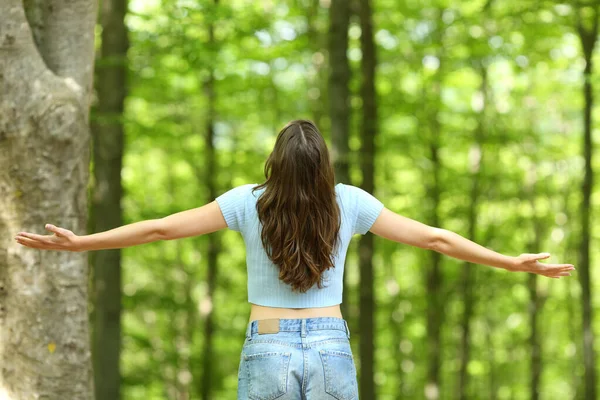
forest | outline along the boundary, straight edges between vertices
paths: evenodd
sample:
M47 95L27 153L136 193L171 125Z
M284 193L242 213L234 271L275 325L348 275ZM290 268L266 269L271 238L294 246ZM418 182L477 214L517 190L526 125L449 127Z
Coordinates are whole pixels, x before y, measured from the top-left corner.
M47 222L82 235L203 206L234 186L265 181L263 166L280 129L291 119L312 119L324 135L334 161L336 181L362 187L400 215L452 231L503 254L550 252L549 262L573 263L577 270L569 277L554 279L467 263L434 252L389 241L371 234L353 237L346 259L342 311L350 329L361 400L427 399L594 400L598 397L596 334L600 329L596 313L600 298L593 284L598 257L600 189L594 183L600 166L593 147L598 144L598 37L599 1L593 0L91 0L1 0L0 5L0 379L0 400L45 399L150 400L235 399L241 347L249 315L245 250L242 236L232 231L111 250L84 252L41 251L20 246L12 238L19 230L43 234Z

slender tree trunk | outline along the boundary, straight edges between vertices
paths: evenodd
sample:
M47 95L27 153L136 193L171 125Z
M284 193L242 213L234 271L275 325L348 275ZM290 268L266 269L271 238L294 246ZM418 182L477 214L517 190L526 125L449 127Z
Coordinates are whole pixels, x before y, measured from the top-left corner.
M95 186L92 201L92 232L102 232L122 225L121 199L122 195L121 173L124 139L122 116L126 94L128 36L124 20L127 10L127 0L104 0L101 8L102 44L100 57L97 67L96 89L98 101L92 124L93 142L93 158ZM120 366L119 362L121 346L121 268L120 249L93 252L91 258L94 274L94 331L93 340L95 395L98 400L120 400Z
M538 316L541 311L544 299L538 292L537 275L533 274L529 274L527 284L530 297L529 309L530 331L529 339L530 353L530 400L538 400L540 397L540 380L542 369L541 350L541 343L539 335ZM539 244L540 238L536 233L531 248L533 253L539 252Z
M213 233L207 237L208 242L207 257L207 273L208 299L210 307L205 316L204 332L203 367L200 392L201 400L210 400L212 396L212 386L214 382L213 370L214 356L213 350L214 328L214 307L213 298L217 281L217 267L220 243L220 237L218 233ZM214 86L214 70L211 66L205 85L205 91L207 99L206 133L205 138L205 162L206 174L204 178L208 190L207 197L207 202L213 201L218 196L217 185L217 159L214 144L214 133L216 102L216 94ZM211 19L209 26L209 50L216 54L215 47L214 24ZM218 7L218 0L214 0L213 11Z
M539 335L539 318L546 296L539 292L537 274L528 274L527 283L530 299L528 311L529 315L530 325L529 345L530 349L530 400L538 400L540 397L540 382L542 370L542 344ZM542 239L545 235L544 228L541 218L537 216L536 193L538 189L536 186L537 182L536 171L537 160L534 154L530 174L531 178L526 188L525 197L529 199L533 213L533 235L529 247L532 253L536 253L540 252Z
M396 291L391 292L389 302L385 310L388 314L388 325L392 335L390 351L393 359L393 367L392 374L397 381L393 395L395 399L399 399L403 398L403 394L404 384L402 366L403 355L400 349L402 339L404 315L400 313L399 306L403 298L400 290L397 284L397 267L391 262L385 262L386 279L390 285L394 285ZM395 250L393 245L391 246L388 244L382 248L382 258L388 261L392 259Z
M425 395L427 399L438 399L440 387L441 345L441 332L443 309L443 300L441 295L442 283L442 276L440 268L441 254L434 251L431 255L430 267L427 271L427 279L426 283L428 304L427 309L427 333L428 361L427 380L425 388ZM428 191L430 195L433 206L430 219L431 226L439 226L439 216L438 205L440 200L439 179L440 162L439 161L439 146L437 140L430 145L430 155L433 166L433 182Z
M196 325L198 313L196 303L193 296L193 289L196 281L194 272L187 267L183 257L183 252L181 248L181 243L177 244L178 263L186 277L183 289L185 293L185 303L186 325L183 334L184 339L189 350L193 348L194 338L194 334L196 331ZM184 351L181 356L180 365L180 373L183 378L182 387L183 385L182 399L192 399L197 397L192 395L196 388L191 385L194 379L192 361L194 358L190 351Z
M563 195L562 200L557 202L559 207L561 207L566 217L565 220L569 222L563 228L566 232L564 241L566 241L561 259L566 260L575 259L577 251L577 244L579 239L576 234L577 230L573 227L577 223L572 211L575 207L572 207L571 197L578 192L570 180L563 187L561 192ZM565 307L567 312L567 329L571 332L577 332L580 325L579 315L577 311L579 300L576 290L577 281L571 279L567 280ZM579 342L575 344L575 352L571 356L569 374L573 390L573 399L578 399L582 396L579 395L582 385L577 368L580 364L580 360L577 355L582 354L582 343Z
M350 94L349 90L350 70L347 54L348 46L348 32L350 17L350 5L348 0L332 0L329 9L329 35L328 48L330 72L328 86L329 111L331 126L332 148L332 157L335 169L336 180L343 183L350 184L349 167L349 122L351 110L349 100ZM342 314L350 323L349 302L349 292L347 282L347 271L343 277L343 296L341 308ZM354 329L354 324L351 324L350 329Z
M85 234L87 222L87 185L89 176L90 138L88 123L90 91L92 84L96 3L90 0L26 2L27 14L22 0L2 0L0 4L0 151L0 261L0 397L13 400L30 399L93 399L93 389L88 322L88 278L87 255L80 253L36 250L19 245L12 238L19 230L45 234L44 225L50 223L68 228L78 234Z
M496 373L494 344L492 338L493 333L496 329L496 325L493 320L493 316L488 314L485 318L485 341L486 345L485 356L488 363L489 373L487 377L487 384L485 384L485 388L487 388L488 396L489 400L495 400L497 397L498 387ZM494 296L495 292L493 286L489 289L489 295L485 302L489 304L496 300Z
M174 339L174 345L169 349L171 353L169 357L171 371L164 381L165 391L163 397L178 400L188 400L192 397L190 384L192 380L190 360L194 328L195 324L196 307L191 294L191 288L195 280L186 267L182 249L182 242L178 239L173 245L175 249L175 258L168 260L169 267L178 271L184 277L183 282L175 281L169 284L165 290L169 293L183 293L184 299L182 308L176 308L171 311L173 320L178 319L180 314L185 322L182 326L178 324L170 324L167 336ZM170 200L174 205L177 191L176 177L171 169L167 169L167 193L169 193ZM155 262L166 265L167 260L158 260ZM194 309L194 313L190 315L190 308Z
M493 335L497 328L496 315L490 311L490 305L494 302L498 295L494 285L484 286L473 286L474 295L477 300L474 306L479 308L479 311L474 310L474 315L482 315L482 321L484 329L484 346L482 358L486 360L488 373L486 377L478 382L481 386L472 385L478 395L483 396L487 393L487 399L494 400L498 397L499 378L497 376L497 362L495 358L495 348L497 347L493 339ZM489 243L492 238L496 237L497 225L492 224L487 227L483 236L480 240L483 244ZM483 282L493 278L489 275L492 271L482 270L476 274ZM501 220L496 212L487 217L493 221ZM492 132L490 127L487 131Z
M583 113L584 124L583 147L583 153L585 165L582 187L580 255L579 259L578 272L581 288L583 316L583 338L584 346L583 350L585 374L585 400L596 399L596 372L593 327L593 311L591 301L590 241L591 233L590 225L591 217L591 195L593 191L593 181L592 158L593 153L592 132L592 112L594 103L591 80L593 71L593 52L596 44L598 32L598 4L594 9L592 27L588 30L578 11L578 31L582 47L585 62L583 94L585 103Z
M480 71L481 75L481 84L480 89L483 99L483 108L478 120L478 125L475 132L475 142L471 154L471 163L472 183L470 197L470 203L468 217L468 224L469 228L468 237L471 241L476 241L476 236L479 200L481 191L480 186L481 167L483 162L483 145L485 133L487 98L487 72L486 68L482 66ZM462 328L460 353L459 355L460 363L458 389L458 398L462 400L466 400L468 396L468 377L467 368L470 357L470 326L474 311L475 304L474 287L474 282L475 278L473 268L473 264L465 262L462 273L462 293L463 313L461 323Z
M349 61L347 57L348 43L348 32L350 17L350 3L345 0L332 0L329 11L330 24L329 39L328 45L330 70L329 81L329 102L332 142L332 152L337 180L344 183L349 183L349 120L351 111L349 101L350 93L349 89L350 73Z
M426 272L427 306L427 335L428 361L427 378L424 390L425 398L430 399L438 399L440 395L441 341L441 331L444 312L444 301L442 293L443 281L441 270L441 254L432 251L430 265ZM430 211L429 224L436 227L440 226L439 208L440 198L440 172L442 168L439 154L441 125L439 121L439 112L441 105L441 93L443 58L443 23L441 17L443 10L437 10L437 25L436 33L439 50L437 55L440 61L440 66L430 86L432 100L429 106L431 108L428 114L429 130L428 147L431 166L430 172L432 176L429 180L427 192L430 198Z
M317 21L319 17L320 0L309 0L309 4L307 8L307 34L310 44L310 48L312 55L312 72L314 75L309 80L309 90L308 95L311 102L311 111L315 124L322 130L323 110L324 87L323 76L323 67L325 66L324 55L323 32L319 31Z
M279 89L276 83L274 74L270 74L270 85L271 86L262 91L266 92L266 97L268 98L272 105L273 124L272 131L277 132L281 129L282 119L282 107L280 103L280 98ZM269 65L271 71L275 71L274 64L274 60Z
M363 107L361 138L362 144L361 149L362 189L370 193L374 193L375 187L375 172L374 167L376 156L377 112L377 104L375 84L376 75L376 52L372 22L372 12L370 0L360 0L360 15L362 60L361 64L362 76L361 94ZM375 346L374 289L373 255L374 251L373 235L367 234L361 237L359 244L360 294L360 354L361 373L360 378L360 398L376 400L376 391L374 379L374 350Z

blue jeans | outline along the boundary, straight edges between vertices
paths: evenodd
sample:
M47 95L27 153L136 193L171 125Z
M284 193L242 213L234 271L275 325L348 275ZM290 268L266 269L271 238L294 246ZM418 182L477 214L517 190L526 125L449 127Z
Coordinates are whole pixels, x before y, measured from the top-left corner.
M358 400L358 388L355 365L349 341L350 334L345 319L331 317L317 317L319 318L254 320L248 323L238 371L238 400Z

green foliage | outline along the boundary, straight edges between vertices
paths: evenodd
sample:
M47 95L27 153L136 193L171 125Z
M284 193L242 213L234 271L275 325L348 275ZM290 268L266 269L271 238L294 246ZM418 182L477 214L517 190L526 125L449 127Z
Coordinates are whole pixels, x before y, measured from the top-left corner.
M375 0L374 20L378 57L377 80L379 123L375 195L395 212L423 221L428 218L432 163L428 145L437 136L441 168L439 183L441 226L466 236L471 187L477 170L481 195L477 207L476 242L510 255L529 252L534 234L533 218L537 216L543 227L539 244L557 260L574 263L578 236L577 212L582 165L581 153L582 59L571 5L540 1L407 1ZM122 177L126 194L123 201L126 222L160 217L208 202L203 175L207 104L204 82L211 70L215 77L217 173L220 193L238 184L263 182L262 166L280 128L290 119L317 116L329 141L326 95L327 55L325 51L329 1L222 1L216 6L210 0L137 0L130 3L130 89L124 117L127 137ZM211 306L215 314L213 399L235 399L239 358L248 314L243 238L234 232L224 233L215 298L206 297L206 237L155 243L124 250L124 348L122 360L125 399L198 398L204 316ZM427 368L425 264L430 258L426 251L376 239L376 382L380 399L423 398ZM474 313L471 326L468 398L528 399L530 363L527 276L474 265ZM543 364L541 390L543 399L574 398L583 373L581 366L579 290L575 276L561 280L539 279L539 291L548 298L539 312ZM445 320L442 329L442 399L454 398L459 368L462 262L443 257ZM353 72L352 176L358 180L360 58L358 20L351 20L349 55ZM353 308L356 314L359 285L356 254L349 252L348 270ZM215 46L208 46L208 22L215 25ZM353 332L352 341L355 346L361 332Z

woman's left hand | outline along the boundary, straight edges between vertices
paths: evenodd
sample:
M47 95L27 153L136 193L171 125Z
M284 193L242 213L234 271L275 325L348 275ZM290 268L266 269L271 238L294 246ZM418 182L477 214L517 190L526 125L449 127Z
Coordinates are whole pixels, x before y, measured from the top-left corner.
M576 270L572 264L554 264L540 263L539 260L550 258L550 253L544 253L534 254L524 253L519 256L514 258L514 264L508 270L515 272L528 272L537 274L552 278L558 279L563 276L569 276L571 275L570 271Z
M47 250L78 251L77 246L77 242L78 236L73 233L72 231L49 224L46 224L45 228L49 231L55 233L52 235L41 235L25 232L20 232L15 236L15 240L22 245L28 247Z

